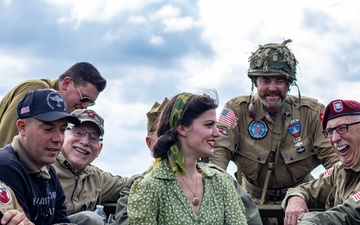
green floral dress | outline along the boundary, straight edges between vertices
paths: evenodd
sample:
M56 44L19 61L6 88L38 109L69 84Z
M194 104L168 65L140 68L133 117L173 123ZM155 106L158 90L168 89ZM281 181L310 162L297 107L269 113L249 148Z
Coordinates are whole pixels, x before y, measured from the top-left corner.
M246 225L245 209L242 201L240 197L237 193L232 180L224 174L216 170L198 165L198 169L202 173L205 187L199 215L196 216L191 207L175 176L171 171L167 161L163 160L161 163L142 179L134 184L130 192L128 206L128 212L129 224L133 225L148 224L175 225L185 225L189 224L212 225L228 224L235 225Z

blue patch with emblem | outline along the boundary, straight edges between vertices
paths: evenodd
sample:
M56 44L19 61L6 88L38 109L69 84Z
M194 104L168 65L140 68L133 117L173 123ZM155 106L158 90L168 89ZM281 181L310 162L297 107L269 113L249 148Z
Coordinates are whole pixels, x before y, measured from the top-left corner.
M268 128L266 123L263 121L262 120L258 121L253 120L249 125L248 127L248 131L251 137L255 139L261 139L265 137L268 132Z
M300 136L301 132L301 125L299 119L292 119L289 124L289 125L288 129L287 129L290 134L296 138L298 138Z

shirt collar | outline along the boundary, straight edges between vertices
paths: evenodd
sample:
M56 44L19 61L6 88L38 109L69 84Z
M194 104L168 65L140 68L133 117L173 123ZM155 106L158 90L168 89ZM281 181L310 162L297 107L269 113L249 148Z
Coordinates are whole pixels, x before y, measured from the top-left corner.
M12 142L11 145L14 150L19 156L20 161L26 170L28 174L35 174L39 177L45 178L46 179L50 179L51 177L49 173L49 169L48 166L43 166L39 171L28 157L22 147L19 139L17 134L17 136L14 137Z

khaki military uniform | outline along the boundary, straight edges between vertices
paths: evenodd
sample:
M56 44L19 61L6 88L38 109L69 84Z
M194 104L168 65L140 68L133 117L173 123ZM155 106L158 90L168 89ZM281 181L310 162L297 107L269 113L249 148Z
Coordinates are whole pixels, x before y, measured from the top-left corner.
M19 102L25 95L25 94L31 90L47 88L51 88L57 90L58 90L58 80L51 81L48 79L40 79L38 80L28 80L20 84L15 87L4 96L0 103L0 148L4 147L7 144L11 143L14 136L18 134L18 131L16 126L17 114L17 106Z
M242 96L234 98L225 104L222 114L219 118L218 125L221 136L216 140L214 154L210 158L210 162L226 169L231 159L242 172L244 177L244 181L243 185L250 194L256 198L261 198L262 189L265 182L271 150L275 150L274 162L274 167L270 177L266 196L265 200L277 201L282 200L288 188L295 186L307 180L311 171L320 164L327 168L333 166L338 160L329 143L322 133L320 114L324 110L324 106L313 99L305 97L301 97L301 105L298 98L294 96L288 95L284 101L282 108L278 113L281 121L281 131L279 135L281 136L279 143L273 142L274 136L272 132L275 124L273 119L263 106L257 94L254 97L254 119L249 116L248 108L250 96ZM232 110L235 115L229 116Z
M7 211L12 209L16 209L20 211L21 212L23 212L23 210L18 203L15 195L9 186L8 186L4 183L1 181L0 182L0 210L3 214Z
M295 195L300 196L304 199L306 203L309 208L313 207L317 207L324 208L327 210L342 203L350 197L357 193L360 189L360 156L355 165L350 168L345 166L340 163L336 164L334 167L327 170L322 174L320 175L318 179L313 181L288 190L285 198L282 203L282 207L285 209L288 198Z
M65 202L67 209L67 214L71 215L78 212L87 210L94 211L96 207L96 205L105 202L111 202L116 203L120 195L120 191L124 186L128 179L127 177L114 176L109 173L104 172L95 166L89 165L84 168L81 172L75 173L72 168L71 164L67 161L62 152L61 151L53 165L59 177L60 182L64 190L66 198Z
M298 225L341 225L356 224L360 224L360 190L352 196L343 203L336 206L324 212L313 212L302 214L299 218Z

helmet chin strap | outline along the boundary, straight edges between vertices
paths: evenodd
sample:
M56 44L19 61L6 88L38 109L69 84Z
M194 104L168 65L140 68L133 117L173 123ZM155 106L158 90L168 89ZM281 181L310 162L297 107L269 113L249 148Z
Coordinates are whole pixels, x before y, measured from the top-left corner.
M293 86L297 86L296 87L298 91L298 95L299 101L297 105L296 104L296 108L300 108L301 104L301 97L300 90L295 80L291 85Z
M255 87L254 80L256 79L252 79L252 83L250 97L250 103L248 107L248 112L250 117L254 119L255 119L255 116L253 103L254 99L253 101L254 93L254 85Z

